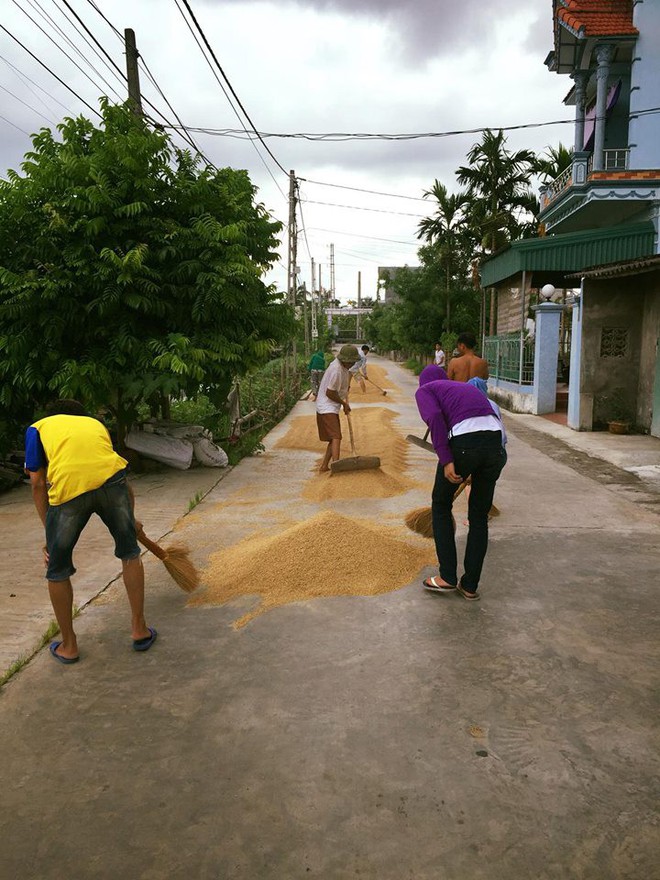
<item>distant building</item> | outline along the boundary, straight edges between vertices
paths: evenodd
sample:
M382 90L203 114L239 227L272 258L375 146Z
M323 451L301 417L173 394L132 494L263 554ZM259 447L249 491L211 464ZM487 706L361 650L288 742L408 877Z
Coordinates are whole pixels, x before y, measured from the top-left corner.
M416 266L396 267L382 267L378 266L378 279L379 297L380 301L386 304L394 303L398 301L398 297L393 288L392 284L398 272L405 268L411 271L418 271L420 267Z

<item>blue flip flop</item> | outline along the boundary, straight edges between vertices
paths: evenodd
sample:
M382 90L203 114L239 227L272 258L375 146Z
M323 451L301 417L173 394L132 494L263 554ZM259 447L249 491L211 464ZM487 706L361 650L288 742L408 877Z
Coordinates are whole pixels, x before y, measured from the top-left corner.
M157 631L153 628L147 627L151 635L148 637L133 641L133 649L136 651L147 651L153 644L157 637Z
M56 653L56 649L62 644L61 640L56 642L52 642L49 647L50 652L54 659L63 664L68 665L78 662L80 658L78 655L74 658L67 658L60 655Z

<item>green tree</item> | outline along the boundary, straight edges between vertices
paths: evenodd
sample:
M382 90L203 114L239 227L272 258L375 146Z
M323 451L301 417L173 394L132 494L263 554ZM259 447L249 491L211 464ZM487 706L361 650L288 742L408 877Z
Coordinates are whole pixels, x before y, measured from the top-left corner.
M151 128L127 108L102 103L103 123L97 128L85 118L67 119L59 127L59 139L46 128L38 132L22 166L23 175L10 171L0 186L0 413L36 409L53 396L77 397L91 407L107 406L120 423L120 441L140 402L183 393L192 398L202 391L218 404L224 398L232 378L266 360L272 346L292 332L292 314L262 278L276 258L277 234L281 228L255 200L256 190L245 171L204 167L190 153L175 151L166 135Z
M545 153L537 157L535 170L542 178L542 183L546 183L556 180L564 171L572 166L573 158L573 148L566 147L560 142L557 147L547 147Z
M469 202L468 193L449 194L445 185L436 179L431 189L424 193L424 197L436 199L435 212L431 217L423 218L418 225L418 237L426 240L431 248L427 252L427 259L422 261L429 265L435 260L442 271L446 317L445 322L446 329L450 330L452 293L458 287L462 289L465 285L471 252L468 218L466 213Z
M527 221L527 215L534 205L531 189L531 179L536 167L536 157L530 150L520 150L512 154L506 147L506 141L502 129L496 133L486 129L480 142L473 145L467 155L468 164L457 169L457 179L460 185L465 186L471 199L470 214L471 224L482 247L492 253L510 241L518 238Z

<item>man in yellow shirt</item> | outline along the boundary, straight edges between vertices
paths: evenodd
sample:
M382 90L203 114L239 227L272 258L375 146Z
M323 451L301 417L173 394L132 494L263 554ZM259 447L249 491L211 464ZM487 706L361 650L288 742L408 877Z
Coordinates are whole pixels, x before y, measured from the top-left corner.
M115 541L115 554L122 562L122 572L131 610L133 647L137 651L147 651L156 639L156 630L146 625L144 614L144 573L136 536L133 492L126 479L126 461L114 451L107 429L101 422L88 416L81 404L74 400L58 400L47 409L47 416L27 428L25 469L29 474L34 502L46 532L46 574L50 597L62 639L50 644L50 653L59 663L70 664L79 661L77 641L73 626L73 592L70 578L76 571L72 559L73 549L92 514L96 513L106 525Z

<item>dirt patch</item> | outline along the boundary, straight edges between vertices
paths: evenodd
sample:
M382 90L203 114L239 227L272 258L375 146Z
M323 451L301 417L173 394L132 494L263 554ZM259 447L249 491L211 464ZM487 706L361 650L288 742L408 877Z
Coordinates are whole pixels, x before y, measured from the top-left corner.
M207 590L192 597L188 604L194 606L224 604L241 596L258 595L260 600L256 606L233 623L234 628L240 628L269 609L295 602L331 596L372 596L393 591L409 584L423 568L435 562L434 552L425 543L401 539L399 530L385 529L372 522L345 517L330 511L325 511L278 534L246 538L227 550L214 554L201 579Z

